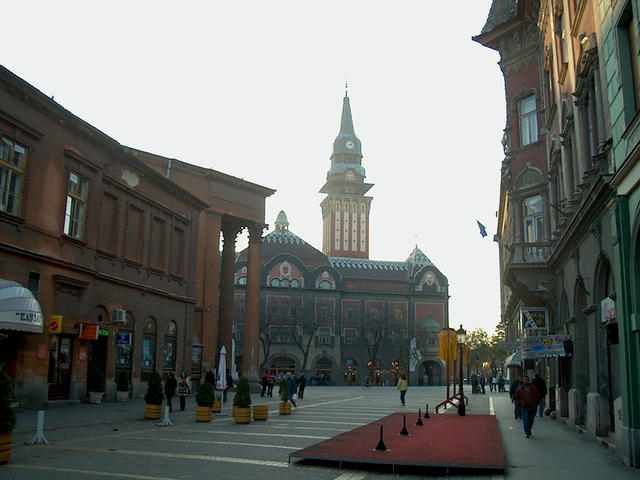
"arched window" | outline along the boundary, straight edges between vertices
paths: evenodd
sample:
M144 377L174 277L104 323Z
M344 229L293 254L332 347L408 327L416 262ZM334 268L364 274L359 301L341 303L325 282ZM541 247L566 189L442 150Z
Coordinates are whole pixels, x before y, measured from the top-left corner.
M246 276L242 276L237 279L237 285L246 285L247 281L247 277Z
M163 355L163 370L175 370L176 349L177 333L177 328L176 324L172 319L168 323L167 330L165 336L164 348Z
M332 283L330 281L324 280L322 281L320 281L318 285L319 289L332 289L333 287Z
M290 285L293 288L299 288L300 286L300 281L297 279L292 279Z
M275 287L279 287L280 285L280 280L276 278L273 278L270 282L270 286Z
M152 317L148 317L144 324L142 350L141 377L141 381L148 381L150 374L155 368L156 337L156 322Z

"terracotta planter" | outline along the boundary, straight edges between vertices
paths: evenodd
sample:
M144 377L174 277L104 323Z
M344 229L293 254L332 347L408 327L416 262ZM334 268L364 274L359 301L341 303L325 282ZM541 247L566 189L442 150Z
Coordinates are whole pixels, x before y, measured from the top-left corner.
M232 416L235 416L236 411L238 407L234 405L232 405Z
M220 401L215 401L211 408L211 412L214 413L218 413L222 411L222 402Z
M7 434L0 434L0 464L5 464L10 460L11 456L13 436L12 432Z
M256 420L263 420L261 421L267 420L268 416L268 406L266 405L257 405L252 407L253 413L253 419Z
M251 409L250 407L244 408L239 407L235 407L235 411L234 416L235 423L250 423L251 419Z
M291 413L291 404L288 402L280 402L279 405L279 414L282 415L290 415Z
M116 391L116 400L119 402L123 402L128 401L129 397L129 391Z
M211 420L211 408L207 406L200 406L196 407L196 421L201 422L210 422Z
M145 409L145 418L150 419L160 419L161 417L162 409L162 405L160 405L146 404Z

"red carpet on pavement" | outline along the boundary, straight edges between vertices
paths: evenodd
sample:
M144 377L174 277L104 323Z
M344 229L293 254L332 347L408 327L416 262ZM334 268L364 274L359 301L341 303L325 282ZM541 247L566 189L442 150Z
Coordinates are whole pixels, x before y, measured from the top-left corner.
M430 419L422 418L423 426L416 426L418 412L393 413L379 420L290 454L290 458L295 457L308 460L366 464L379 464L391 466L426 467L453 469L479 469L504 470L506 466L505 454L496 417L489 415L474 415L460 416L453 414L432 414ZM388 450L384 451L376 450L380 437L380 425L383 425L383 442ZM409 436L401 435L404 414L406 417L406 426Z

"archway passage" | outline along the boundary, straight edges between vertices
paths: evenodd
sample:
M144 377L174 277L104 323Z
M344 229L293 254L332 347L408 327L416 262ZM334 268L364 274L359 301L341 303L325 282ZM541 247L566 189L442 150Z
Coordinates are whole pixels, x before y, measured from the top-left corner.
M443 385L444 382L443 377L443 368L440 362L428 360L421 363L418 369L419 374L421 375L423 380L422 384L426 386L439 385Z
M280 356L273 359L270 364L270 373L274 375L278 379L285 375L287 371L292 372L290 373L295 374L296 370L296 365L295 360L287 356Z
M316 363L315 374L317 381L317 385L330 385L332 382L333 364L330 359L326 358L319 359Z

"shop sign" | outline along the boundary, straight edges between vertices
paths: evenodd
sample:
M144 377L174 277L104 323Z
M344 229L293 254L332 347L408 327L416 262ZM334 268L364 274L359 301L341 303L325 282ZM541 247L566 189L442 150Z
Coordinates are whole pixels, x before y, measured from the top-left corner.
M63 316L61 315L51 315L49 318L49 333L52 334L60 334L62 331Z
M87 340L97 340L98 336L99 328L98 330L98 325L92 324L80 324L79 338Z
M109 330L107 329L99 328L98 333L99 336L108 336L109 334Z
M125 332L118 332L116 335L116 345L130 345L131 343L131 333Z
M534 307L521 307L520 311L522 328L525 329L548 329L548 314L546 308Z
M570 335L560 335L530 336L523 339L523 358L552 357L565 356L566 354L564 344L570 340Z

